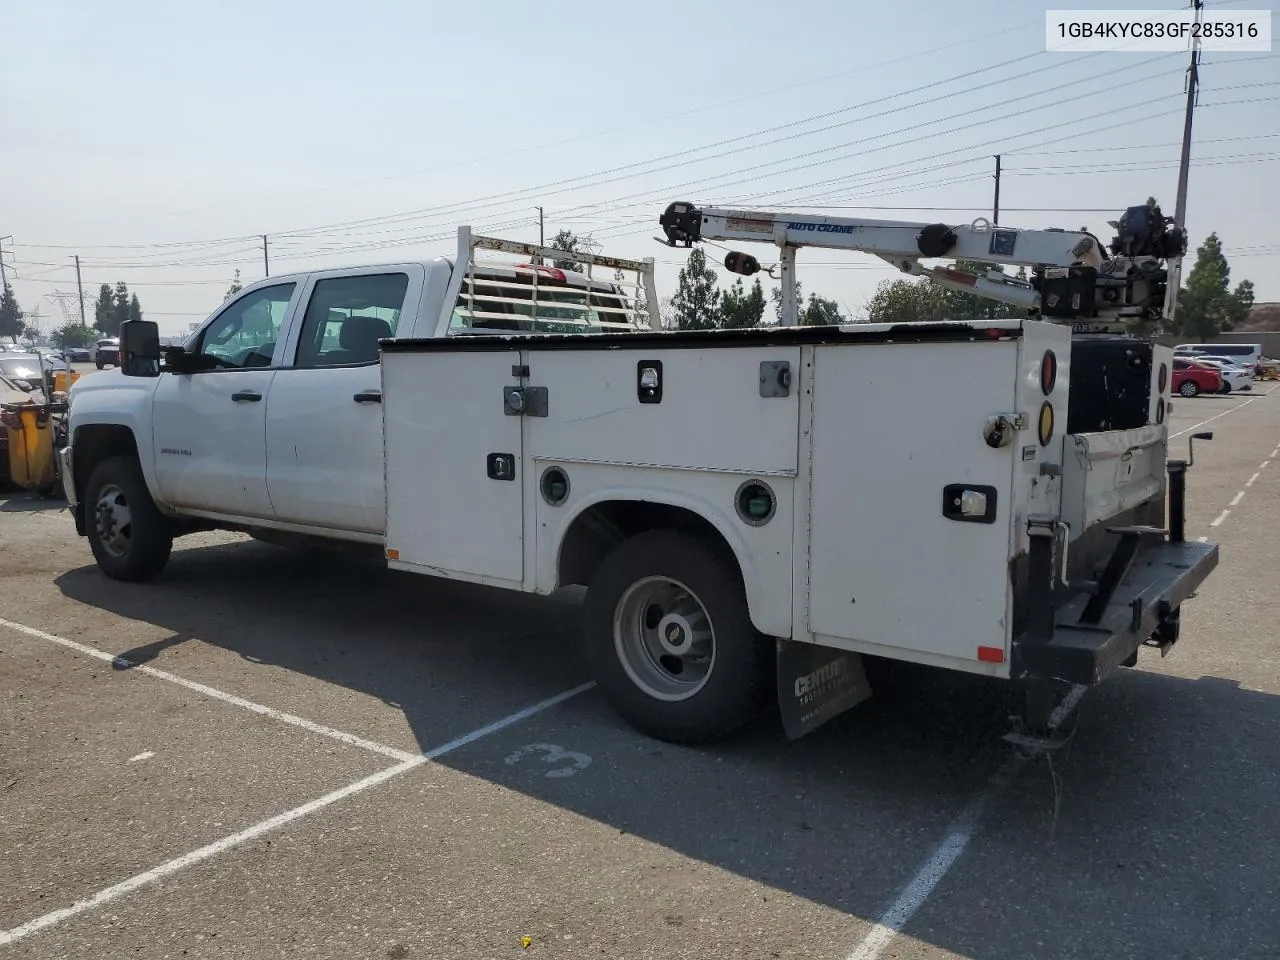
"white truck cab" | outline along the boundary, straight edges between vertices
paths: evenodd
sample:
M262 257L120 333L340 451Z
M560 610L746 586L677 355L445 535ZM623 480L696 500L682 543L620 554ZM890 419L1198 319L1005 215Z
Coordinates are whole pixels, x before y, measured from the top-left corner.
M476 249L520 254L536 247L475 235L463 227L456 258L301 272L262 279L226 301L179 348L168 351L158 377L127 377L117 369L77 381L71 394L70 443L62 453L63 483L80 532L88 535L98 560L120 575L144 574L168 558L129 549L128 537L138 529L126 521L138 498L122 496L122 482L90 484L92 474L105 460L120 457L134 464L156 511L177 521L180 530L220 527L246 530L269 540L273 531L380 545L386 520L379 341L467 335L497 330L559 332L649 328L656 323L642 303L656 304L651 263L577 254L561 256L614 270L609 280L537 263L476 263ZM629 270L638 276L633 284L620 279ZM134 469L118 460L116 471Z

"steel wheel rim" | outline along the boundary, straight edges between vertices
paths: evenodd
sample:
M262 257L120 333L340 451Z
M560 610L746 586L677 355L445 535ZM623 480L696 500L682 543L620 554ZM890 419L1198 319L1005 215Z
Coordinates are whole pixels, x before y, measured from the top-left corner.
M94 507L94 523L99 543L113 557L119 558L127 555L131 542L131 512L123 490L114 484L108 484L99 491Z
M693 591L675 579L663 576L653 576L638 580L625 591L615 608L613 631L616 654L627 675L637 687L653 698L670 702L687 700L703 689L711 676L715 662L715 637L711 620L703 604Z

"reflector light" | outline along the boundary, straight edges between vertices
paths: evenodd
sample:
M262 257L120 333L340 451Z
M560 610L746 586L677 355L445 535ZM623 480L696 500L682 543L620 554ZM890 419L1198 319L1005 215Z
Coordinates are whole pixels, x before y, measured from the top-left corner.
M1043 356L1040 368L1040 385L1042 392L1045 396L1051 394L1056 384L1057 367L1056 354L1051 350L1047 350Z
M1004 652L1001 648L985 646L979 646L977 650L977 658L980 662L993 663L1002 663L1004 660Z
M1054 424L1054 411L1050 402L1045 401L1040 408L1038 427L1038 438L1041 446L1046 446L1053 436Z

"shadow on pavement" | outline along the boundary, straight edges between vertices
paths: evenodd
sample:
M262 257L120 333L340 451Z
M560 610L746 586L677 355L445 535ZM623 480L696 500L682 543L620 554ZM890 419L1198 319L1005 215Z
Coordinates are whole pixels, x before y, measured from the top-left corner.
M966 956L1197 956L1218 942L1195 921L1206 912L1274 924L1280 909L1265 889L1280 857L1280 833L1266 826L1280 768L1280 698L1241 690L1216 677L1193 681L1129 670L1088 696L1074 742L1053 762L1031 761L984 819L981 837L908 933ZM945 833L952 820L1011 754L999 737L1008 729L1004 687L981 678L902 665L876 673L877 696L804 740L787 743L776 717L766 716L735 737L705 748L678 747L645 738L624 725L593 692L492 738L494 749L463 749L439 762L747 877L868 920L877 918ZM378 563L321 553L298 554L252 542L178 550L165 573L150 585L112 583L88 565L56 579L67 598L168 629L173 636L122 656L163 660L164 649L193 639L378 698L402 711L423 750L586 680L577 648L578 596L539 598L388 571ZM506 761L533 740L591 756L591 776L551 778L535 763ZM1215 876L1215 851L1226 841L1240 872ZM1152 921L1164 924L1156 940L1137 937ZM1120 859L1145 868L1115 871L1106 865ZM1183 954L1155 948L1179 936ZM1251 839L1225 839L1250 823ZM1160 903L1159 922L1140 913Z
M43 497L16 487L0 486L0 513L58 512L67 510L67 501L59 496Z

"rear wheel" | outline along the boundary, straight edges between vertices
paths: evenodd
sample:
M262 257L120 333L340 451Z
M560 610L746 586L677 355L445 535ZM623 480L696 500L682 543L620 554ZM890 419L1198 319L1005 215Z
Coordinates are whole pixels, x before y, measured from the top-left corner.
M700 538L668 529L643 533L625 541L606 557L592 580L585 603L584 641L594 676L614 709L630 724L647 734L673 743L709 742L732 732L756 715L766 704L772 688L773 640L758 633L751 624L741 579L732 559Z
M1220 389L1218 393L1225 395L1230 393L1232 389L1230 383L1224 380Z
M1180 395L1187 398L1194 397L1199 393L1199 386L1193 381L1188 379L1183 381L1178 390Z
M106 364L100 360L95 362L96 368L100 370L104 369L105 365Z
M94 557L102 571L114 579L129 581L145 581L153 578L165 567L171 552L173 536L170 522L157 508L148 491L137 460L129 456L113 456L103 460L93 469L85 489L85 503L87 534Z

